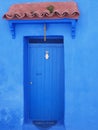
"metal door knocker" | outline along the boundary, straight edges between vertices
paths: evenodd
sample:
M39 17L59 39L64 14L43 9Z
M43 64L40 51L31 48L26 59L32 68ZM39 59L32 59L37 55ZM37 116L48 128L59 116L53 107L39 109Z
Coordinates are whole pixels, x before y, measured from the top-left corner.
M45 59L48 60L49 58L49 52L47 50L45 53Z

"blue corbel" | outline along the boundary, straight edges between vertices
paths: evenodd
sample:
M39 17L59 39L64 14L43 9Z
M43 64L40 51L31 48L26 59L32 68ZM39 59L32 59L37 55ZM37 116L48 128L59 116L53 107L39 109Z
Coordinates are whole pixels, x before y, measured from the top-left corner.
M15 39L15 23L11 21L9 23L10 30L12 35L12 39Z
M76 22L78 21L74 20L72 22L72 38L74 39L76 35Z
M62 24L60 23L65 24L66 23L71 25L72 28L71 31L72 38L75 38L76 34L76 25L77 19L67 19L63 18L65 19L51 19L37 20L9 20L9 25L12 36L12 37L14 40L16 36L15 31L15 25L18 24L39 24L43 23L44 24L49 24L47 23L52 24L50 23L54 24L52 23L56 24L58 23Z

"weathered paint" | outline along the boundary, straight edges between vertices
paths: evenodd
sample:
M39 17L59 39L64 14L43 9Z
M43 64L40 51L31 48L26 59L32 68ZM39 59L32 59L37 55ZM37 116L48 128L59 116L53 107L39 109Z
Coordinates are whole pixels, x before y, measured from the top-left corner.
M80 18L77 24L76 38L72 39L70 35L70 26L62 24L58 25L53 24L48 26L47 33L49 35L64 35L65 61L65 78L66 76L65 85L65 120L66 130L97 130L98 128L97 121L98 123L98 93L97 95L98 87L98 83L97 79L98 75L98 52L97 54L98 46L98 30L97 25L98 21L97 16L97 10L98 4L97 0L93 1L86 0L76 0L79 6L81 14ZM42 25L17 25L16 32L17 34L16 39L12 39L7 21L2 19L3 14L8 10L9 6L13 4L18 3L30 2L32 0L26 0L8 1L4 0L0 2L0 37L1 35L0 42L0 129L5 130L22 130L23 118L23 63L23 37L26 36L34 36L32 35L38 36L44 34ZM40 0L33 0L33 2L42 1ZM44 1L53 1L51 0L42 0ZM55 1L60 1L58 0L52 0Z

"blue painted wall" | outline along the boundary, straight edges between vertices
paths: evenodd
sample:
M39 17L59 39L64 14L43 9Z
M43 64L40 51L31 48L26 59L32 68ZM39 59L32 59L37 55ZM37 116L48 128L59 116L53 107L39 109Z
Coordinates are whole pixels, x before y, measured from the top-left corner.
M48 26L47 34L50 35L63 35L65 44L65 78L66 76L65 85L65 106L66 104L65 111L65 120L66 130L98 130L98 73L98 52L97 54L98 48L98 29L97 25L98 21L97 14L98 3L97 0L93 1L85 0L77 0L81 14L80 18L77 25L76 39L73 40L71 37L71 28L69 25L65 25L61 24L60 26L53 24ZM8 10L9 6L16 3L32 2L32 0L22 0L10 1L4 0L0 2L0 130L20 130L23 123L23 36L43 35L43 25L17 25L16 32L16 40L12 39L7 21L2 19L3 14ZM58 0L43 0L43 1L60 1ZM42 0L34 0L33 1L34 2Z

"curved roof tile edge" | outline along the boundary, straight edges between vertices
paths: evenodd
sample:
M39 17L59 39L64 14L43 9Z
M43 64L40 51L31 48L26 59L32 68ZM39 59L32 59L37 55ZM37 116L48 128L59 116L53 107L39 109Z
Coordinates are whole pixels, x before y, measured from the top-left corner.
M19 4L15 4L10 7L8 12L4 14L3 18L7 20L23 20L38 19L54 19L67 18L78 19L80 14L77 3L75 2L38 2L36 3L29 3Z

